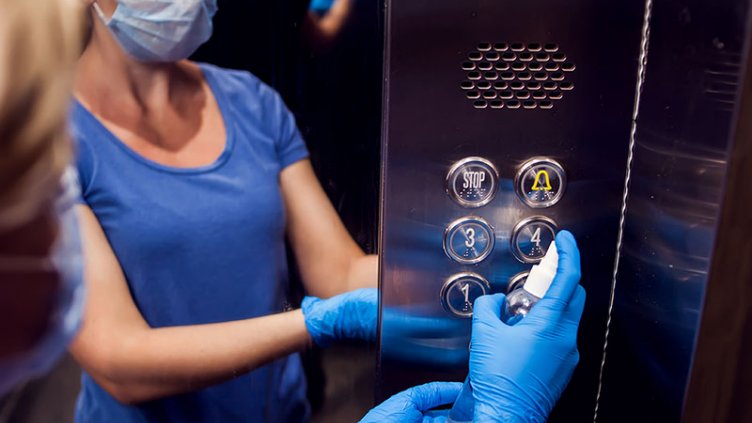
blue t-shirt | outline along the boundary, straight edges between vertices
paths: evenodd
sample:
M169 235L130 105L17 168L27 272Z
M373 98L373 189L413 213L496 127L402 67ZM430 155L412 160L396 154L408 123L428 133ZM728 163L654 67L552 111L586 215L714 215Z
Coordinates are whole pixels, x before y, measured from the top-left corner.
M249 73L225 70L208 65L200 66L216 98L226 127L226 147L214 164L196 168L174 168L151 161L133 151L113 135L85 108L76 102L72 114L72 130L79 147L78 167L83 199L96 215L122 267L135 303L152 328L231 321L262 316L283 311L288 276L284 243L285 211L279 184L280 170L306 157L308 153L291 114L277 93ZM293 354L228 382L190 393L130 406L120 404L84 372L76 414L76 422L291 422L308 420L310 412L305 396L306 386L299 355Z

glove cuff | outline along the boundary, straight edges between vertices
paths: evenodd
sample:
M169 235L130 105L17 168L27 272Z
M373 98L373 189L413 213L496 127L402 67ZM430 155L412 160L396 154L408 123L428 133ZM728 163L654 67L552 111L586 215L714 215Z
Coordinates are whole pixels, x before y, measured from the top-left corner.
M328 347L331 341L328 336L326 336L324 328L320 326L322 321L321 317L316 315L317 306L323 301L321 299L314 297L307 296L303 298L301 305L301 310L304 316L304 321L307 329L314 343L320 347Z
M474 413L474 421L485 422L512 423L546 423L546 417L541 415L534 410L527 407L516 404L496 404L492 406L481 403L476 403Z

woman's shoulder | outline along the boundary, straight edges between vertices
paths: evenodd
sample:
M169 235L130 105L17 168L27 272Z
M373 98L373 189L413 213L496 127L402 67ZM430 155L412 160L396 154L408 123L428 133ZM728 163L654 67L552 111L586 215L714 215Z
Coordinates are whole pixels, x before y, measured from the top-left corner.
M265 83L252 73L244 70L238 70L218 67L218 66L206 63L198 63L206 78L210 79L210 83L217 89L223 91L223 94L232 97L238 97L247 99L256 98L262 102L269 101L278 101L279 95L274 89Z

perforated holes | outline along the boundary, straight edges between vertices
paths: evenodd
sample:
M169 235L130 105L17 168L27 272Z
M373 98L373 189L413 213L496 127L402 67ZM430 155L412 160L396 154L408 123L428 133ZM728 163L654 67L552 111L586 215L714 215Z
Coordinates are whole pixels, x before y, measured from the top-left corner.
M520 60L524 62L528 62L532 61L534 57L532 53L526 52L524 52L519 54L519 60Z
M539 82L532 81L527 84L527 88L530 90L540 90L542 87L541 83Z
M494 89L499 90L504 90L508 89L508 83L505 81L496 81L498 82L494 82L493 87L494 85Z
M484 100L478 100L473 103L473 107L474 107L477 109L484 109L488 107L488 103Z
M491 89L492 84L488 81L479 81L476 85L479 90L487 90Z
M476 64L473 62L467 61L462 63L462 69L468 71L473 70L476 68Z
M477 50L482 51L487 51L491 50L491 44L486 42L485 42L478 44L477 49Z
M517 100L510 100L506 102L506 104L507 108L512 109L516 109L520 108L520 102Z
M510 109L551 109L555 101L563 98L563 92L574 89L574 84L568 81L567 73L575 71L574 63L567 61L567 57L555 43L542 44L536 42L526 43L482 42L475 46L461 65L465 78L460 81L460 86L475 108Z

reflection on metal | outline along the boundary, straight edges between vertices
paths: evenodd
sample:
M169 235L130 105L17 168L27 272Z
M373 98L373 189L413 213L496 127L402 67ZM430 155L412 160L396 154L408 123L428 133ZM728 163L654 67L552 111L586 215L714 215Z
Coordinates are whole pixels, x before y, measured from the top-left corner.
M583 0L575 9L569 3L550 0L533 4L522 2L436 0L429 3L406 0L390 0L387 5L387 20L380 249L381 306L378 396L380 400L410 386L434 380L463 380L467 370L470 319L460 319L442 303L442 287L451 276L471 271L488 281L491 292L506 292L510 280L531 266L518 260L511 241L514 228L527 219L538 215L573 232L580 242L588 301L581 329L581 363L550 421L586 421L592 417L602 346L632 109L642 13L641 5L631 0ZM445 253L445 231L456 220L468 216L468 208L494 228L495 248L480 262L463 264ZM462 192L455 182L465 183L465 174L455 178L458 161L481 156L497 170L468 176L468 186L482 187L495 172L499 176L490 199L485 192ZM532 159L545 160L524 178L526 191L532 193L534 207L518 196L517 172ZM561 98L561 90L573 88L550 110L524 108L542 92L546 99ZM545 233L526 232L527 247L547 248ZM504 59L504 53L541 55L532 61ZM537 80L531 65L545 69L546 80ZM500 35L509 40L506 50L493 44ZM509 66L511 72L484 69L491 65ZM487 102L487 110L475 108L475 100ZM491 110L498 99L505 100L502 109ZM460 308L465 305L464 292L458 289ZM478 91L474 101L467 101L468 91ZM467 51L482 54L475 60L466 56ZM556 72L568 72L564 82Z

